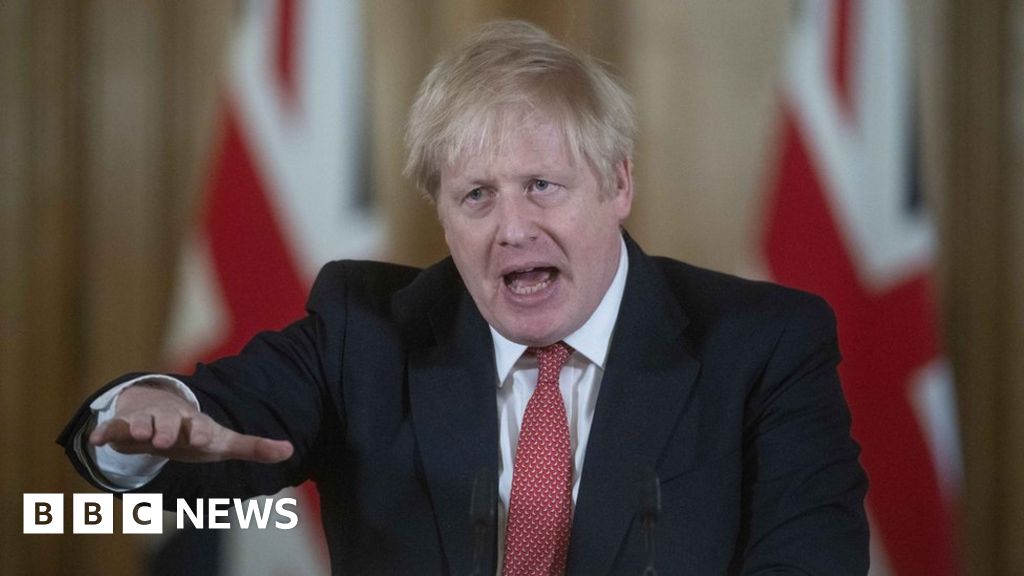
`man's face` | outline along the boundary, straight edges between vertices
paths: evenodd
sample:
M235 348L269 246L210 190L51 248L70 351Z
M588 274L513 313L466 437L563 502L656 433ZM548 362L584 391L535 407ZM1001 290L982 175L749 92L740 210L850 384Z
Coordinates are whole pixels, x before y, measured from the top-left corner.
M438 213L452 257L474 301L487 322L508 339L525 345L544 346L562 339L578 329L596 309L615 274L620 254L620 224L630 211L633 194L629 161L619 163L611 190L603 191L588 161L574 162L555 124L543 118L526 117L509 137L499 154L488 151L458 159L452 167L442 170L437 196Z

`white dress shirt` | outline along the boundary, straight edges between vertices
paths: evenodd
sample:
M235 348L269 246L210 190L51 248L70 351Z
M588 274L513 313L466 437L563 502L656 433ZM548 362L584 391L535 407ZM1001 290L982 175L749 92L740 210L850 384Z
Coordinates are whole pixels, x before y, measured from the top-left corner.
M563 340L575 350L560 372L559 387L566 409L573 460L572 502L575 507L588 439L603 375L607 354L623 295L628 268L628 260L624 241L620 240L620 257L617 271L601 302L584 325ZM500 462L499 467L498 565L500 574L504 552L504 539L512 482L513 465L523 414L537 384L537 364L535 356L523 354L528 347L505 338L491 327L495 355ZM89 446L90 455L104 478L94 478L103 486L114 491L123 491L140 487L154 478L166 462L166 458L146 454L128 455L119 453L108 446L93 448ZM99 424L114 417L118 393L126 387L144 380L157 380L165 382L176 388L199 408L198 401L190 389L179 380L167 376L153 375L140 377L112 389L90 403Z

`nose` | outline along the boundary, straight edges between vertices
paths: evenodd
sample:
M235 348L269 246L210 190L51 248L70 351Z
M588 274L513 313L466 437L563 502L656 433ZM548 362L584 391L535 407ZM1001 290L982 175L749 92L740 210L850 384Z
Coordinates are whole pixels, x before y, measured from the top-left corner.
M501 246L520 246L537 239L539 232L536 209L522 193L513 192L509 193L499 194L496 214L498 230L497 239Z

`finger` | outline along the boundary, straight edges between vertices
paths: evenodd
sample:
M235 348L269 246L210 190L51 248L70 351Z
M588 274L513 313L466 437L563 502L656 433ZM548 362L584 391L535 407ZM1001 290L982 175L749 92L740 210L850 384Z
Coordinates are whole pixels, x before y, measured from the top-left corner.
M182 417L180 413L173 412L157 411L152 418L153 428L152 443L153 447L159 450L167 450L177 443L181 432L182 422Z
M151 442L140 442L130 440L126 441L113 441L109 443L110 448L121 454L146 454L158 456L168 456L164 452L154 448Z
M130 439L139 442L146 442L151 440L153 436L153 415L149 412L136 412L123 417L129 424Z
M91 445L98 446L108 445L119 453L126 454L133 454L146 453L151 454L156 452L150 441L136 441L131 435L129 422L121 417L110 420L99 426L91 433L88 440Z
M183 430L183 434L187 439L187 445L193 448L206 448L210 443L213 436L213 427L217 425L212 420L204 415L197 415L182 422Z
M89 443L95 446L100 446L111 442L124 441L130 441L131 439L129 424L126 420L119 418L114 418L96 427L91 433L89 437Z

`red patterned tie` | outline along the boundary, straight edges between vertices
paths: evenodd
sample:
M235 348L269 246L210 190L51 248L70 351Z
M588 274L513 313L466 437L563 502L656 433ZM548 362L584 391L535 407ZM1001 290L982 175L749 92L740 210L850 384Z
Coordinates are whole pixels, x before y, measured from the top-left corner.
M514 464L503 574L508 576L564 575L571 523L572 459L566 411L559 388L559 372L573 350L562 341L544 348L529 348L538 359L538 384L528 403L523 417Z

